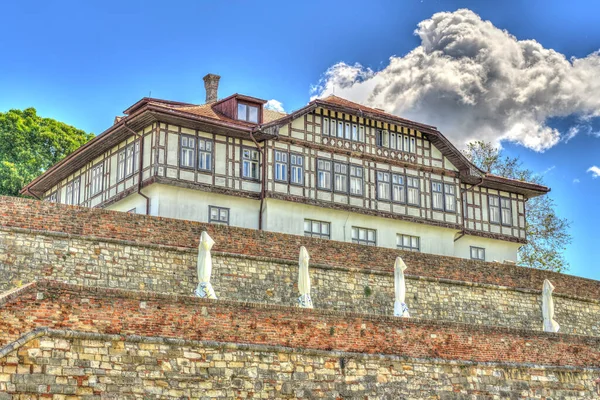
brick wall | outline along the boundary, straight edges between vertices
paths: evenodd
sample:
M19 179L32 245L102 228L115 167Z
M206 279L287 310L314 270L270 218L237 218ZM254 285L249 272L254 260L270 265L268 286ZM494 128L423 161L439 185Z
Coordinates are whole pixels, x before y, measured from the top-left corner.
M31 335L20 345L4 355L0 354L0 399L154 399L159 398L182 399L231 398L326 399L493 399L596 399L594 380L598 377L598 370L586 368L556 367L494 363L448 362L443 360L295 349L285 347L241 344L229 344L113 335L103 335L74 331L42 330Z
M52 233L34 233L14 228L0 228L0 292L25 283L44 278L78 284L190 295L197 285L196 262L197 250L159 245L145 245L124 241L104 239L97 240L71 235ZM413 317L541 330L541 294L539 290L513 289L490 285L411 276L407 276L407 300ZM212 282L219 299L282 305L294 305L297 298L297 262L278 259L213 252L213 271ZM369 314L393 315L393 276L391 271L376 271L311 263L312 297L317 308L358 312ZM556 319L561 324L561 332L600 336L600 302L561 295L554 295ZM410 266L406 273L412 273Z
M499 285L516 288L540 289L545 278L551 279L556 288L554 292L600 300L600 282L573 276L496 263L492 263L366 246L284 234L187 221L71 206L18 198L0 197L0 226L21 228L42 231L60 232L69 234L126 240L138 243L148 243L193 248L197 247L199 236L203 230L207 230L217 243L212 250L233 253L296 260L300 245L306 246L312 256L311 262L378 271L392 271L395 258L400 254L411 269L411 274L420 276Z
M600 338L553 334L523 330L389 317L321 310L308 310L289 307L198 299L193 297L126 291L118 289L92 288L49 281L41 281L27 286L0 299L0 347L15 341L19 337L40 327L109 334L157 336L181 339L282 346L316 350L354 352L358 353L400 355L407 357L486 362L530 363L546 365L600 368Z

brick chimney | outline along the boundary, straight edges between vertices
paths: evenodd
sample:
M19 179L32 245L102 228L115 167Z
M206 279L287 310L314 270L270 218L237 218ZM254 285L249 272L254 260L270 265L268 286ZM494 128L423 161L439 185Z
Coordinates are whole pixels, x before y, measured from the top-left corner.
M218 88L220 77L219 75L208 73L203 79L205 84L206 96L206 103L210 103L218 101Z

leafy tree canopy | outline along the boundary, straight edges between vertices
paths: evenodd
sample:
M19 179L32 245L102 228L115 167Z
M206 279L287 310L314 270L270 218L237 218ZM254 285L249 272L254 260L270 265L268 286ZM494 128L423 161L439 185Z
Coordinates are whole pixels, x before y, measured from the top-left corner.
M39 117L34 108L28 108L24 110L11 110L0 114L0 195L18 196L19 189L56 163L94 137L94 135L53 119Z
M564 257L563 253L567 245L571 243L571 236L569 232L570 221L560 218L556 214L556 206L554 200L548 195L542 195L528 200L525 205L526 213L526 231L528 244L521 247L519 251L519 264L529 267L560 272L568 270L569 266ZM513 179L535 183L543 185L543 177L523 167L522 163L518 157L514 158L504 156L500 150L483 141L471 142L464 153L468 159L485 172Z

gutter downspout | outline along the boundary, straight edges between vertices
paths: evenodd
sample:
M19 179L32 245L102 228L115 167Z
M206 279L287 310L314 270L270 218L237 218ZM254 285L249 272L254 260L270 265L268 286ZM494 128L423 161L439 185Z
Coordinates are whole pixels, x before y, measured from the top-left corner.
M469 188L462 191L461 192L461 196L463 206L466 202L466 194L482 184L484 180L483 176L480 181L476 184L473 185ZM466 216L468 215L468 211L467 210L463 210L463 215L462 222L463 228L458 237L454 239L454 243L455 242L462 238L466 233ZM461 204L461 208L462 210L462 206Z
M125 128L139 138L140 142L139 160L138 171L138 175L137 194L145 198L146 202L146 215L149 215L150 198L141 192L142 173L143 165L144 144L143 135L139 134L127 126L126 122L124 122L123 125Z
M31 191L29 187L26 188L26 193L27 193L38 200L42 200L40 199L42 198L36 195L32 192Z
M261 184L260 203L259 210L258 229L262 231L262 218L264 201L266 193L266 176L267 171L266 166L267 166L266 151L267 141L262 149L255 138L252 132L250 132L250 137L255 144L258 150L261 154L262 168L262 177Z

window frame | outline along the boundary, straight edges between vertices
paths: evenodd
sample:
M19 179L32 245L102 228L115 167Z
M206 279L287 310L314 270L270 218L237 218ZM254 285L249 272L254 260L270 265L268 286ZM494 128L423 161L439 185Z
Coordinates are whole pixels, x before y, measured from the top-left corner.
M457 213L457 204L458 202L456 198L456 183L449 183L439 180L431 180L431 206L432 210L441 211L448 213ZM434 207L434 203L433 199L434 197L434 193L441 193L441 207ZM445 197L451 195L454 197L454 209L449 208ZM454 187L454 194L449 194L447 191L447 186ZM434 187L435 183L441 185L441 191L434 191Z
M256 182L260 182L261 178L261 153L259 149L247 146L240 146L240 176L242 179ZM251 159L249 161L250 163L257 162L257 172L258 178L244 176L244 162L246 161L244 157L244 149L252 152L256 152L258 156L258 160L255 161Z
M421 246L420 248L421 242L420 238L421 237L412 235L404 234L397 234L397 241L396 248L400 250L416 252L421 252ZM410 246L404 246L404 239L405 237L409 238L410 242ZM417 243L417 247L412 247L413 239L416 239ZM398 244L399 240L402 244Z
M332 192L333 190L333 159L316 158L315 163L316 163L315 167L316 175L316 186L317 190L320 190ZM320 184L319 173L321 171L329 173L329 188L322 187ZM319 167L319 161L326 162L330 163L330 167L329 170L321 169Z
M58 201L58 190L52 191L49 195L44 198L45 201L53 203L57 203Z
M210 205L208 207L208 223L218 224L225 225L229 226L230 224L230 209L231 208L218 206ZM226 211L226 214L227 218L225 222L220 219L221 211ZM212 213L213 209L217 211L218 217L215 221L212 217Z
M179 167L185 169L191 170L195 170L197 166L197 154L198 150L197 145L198 145L196 136L192 135L185 134L181 134L179 142ZM184 165L183 162L183 156L182 158L184 148L183 143L184 138L188 139L188 144L185 148L187 150L191 149L192 159L190 165ZM192 140L194 144L194 148L189 146L189 140Z
M260 106L254 104L241 101L238 101L236 105L236 119L242 121L254 124L259 124L260 122ZM250 108L256 108L257 112L257 120L252 122L249 118L250 114ZM240 113L240 111L239 107L242 105L246 107L246 113L245 118L240 118L239 111Z
M289 161L289 184L295 186L304 187L305 177L305 158L303 154L295 152L290 151L288 159ZM299 168L301 171L301 182L294 182L293 179L294 175L292 172L293 168ZM294 156L298 159L299 157L302 161L301 165L292 163L292 156Z
M334 193L343 194L349 194L349 165L348 163L333 161L332 159L332 188ZM336 187L336 175L343 176L345 179L345 190L338 190ZM336 164L342 167L345 167L346 171L345 173L339 172L335 172L335 168Z
M421 205L421 196L420 190L421 192L420 185L421 181L420 177L410 176L411 175L406 175L406 204L408 205L420 207ZM416 194L417 201L418 202L414 203L409 202L409 190L412 189L416 189L417 195ZM410 179L414 179L418 182L418 186L411 186L409 185L409 181Z
M274 149L273 154L273 178L275 182L285 183L289 183L290 179L290 156L289 152L281 150ZM278 164L285 166L285 175L282 179L277 177L277 168ZM277 154L285 155L286 159L286 162L277 161Z
M316 220L305 218L304 221L304 236L307 237L318 238L327 240L331 240L331 222L325 221ZM321 230L317 233L312 231L313 223L318 223ZM322 234L322 226L327 224L328 228L328 234ZM306 230L306 223L310 223L311 230L309 231Z
M358 143L365 143L365 123L361 124L357 121L353 121L352 119L348 119L322 115L321 118L321 135L345 140Z
M390 193L391 201L396 204L407 204L407 182L406 175L391 172L390 191ZM399 186L402 190L402 192L404 196L404 200L395 200L394 197L394 186ZM394 182L394 178L395 176L401 178L403 183L399 184L395 184Z
M203 172L207 172L212 173L214 166L214 140L209 138L201 137L196 137L196 161L195 166L198 171ZM200 153L204 153L210 155L210 168L200 168ZM208 142L210 145L210 151L202 150L200 148L200 141L204 141L205 149Z
M470 246L470 258L471 260L482 261L486 261L486 256L485 251L486 249L482 247L474 246ZM479 252L480 250L483 251L483 258L479 258ZM475 259L473 256L473 250L476 250L477 252L477 256Z
M391 202L392 198L391 186L392 174L390 171L380 170L375 170L376 192L376 200L384 202ZM387 191L390 198L382 198L380 188L380 183L383 183L383 186L388 186ZM379 177L380 174L386 175L387 173L388 177L387 183L385 180L381 181Z
M365 227L352 226L351 229L351 237L352 243L365 245L375 247L377 246L377 231L376 229L364 228ZM358 234L356 240L353 235L355 228L357 232L359 235L360 231L360 230L364 230L366 234L366 239L360 239ZM373 232L374 240L372 241L368 239L368 234L370 231Z
M67 184L65 190L65 204L70 205L79 205L80 203L81 180L81 176L77 176L79 177L75 178L68 183ZM77 190L75 190L75 183L77 183ZM69 196L69 188L71 192ZM75 198L77 198L77 202L75 202Z
M90 169L90 174L89 199L90 199L102 193L104 188L104 161L100 161L100 162L94 165ZM99 187L98 191L94 192L94 171L100 168L99 179Z
M509 197L493 194L488 194L488 219L489 223L502 226L511 227L513 226L512 219L513 214L512 207L512 199ZM498 199L498 221L492 221L491 216L492 216L491 211L492 207L496 207L497 206L492 206L490 200L492 198ZM509 205L508 209L510 213L510 221L506 223L503 219L502 212L503 208L502 204L502 200L507 200Z
M360 197L360 198L364 197L365 190L364 178L365 180L365 175L364 167L361 165L350 163L348 163L348 195L355 197ZM360 179L361 185L360 183L361 193L359 194L352 193L351 187L352 187L352 178ZM351 174L352 168L359 169L361 170L361 177L354 176Z

